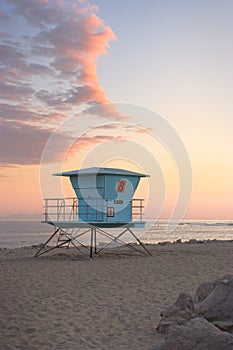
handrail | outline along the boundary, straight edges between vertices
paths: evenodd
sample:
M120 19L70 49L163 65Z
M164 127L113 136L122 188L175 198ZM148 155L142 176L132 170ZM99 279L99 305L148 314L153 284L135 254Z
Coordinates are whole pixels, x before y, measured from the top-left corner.
M62 221L72 222L78 220L78 213L85 215L86 221L90 220L90 217L95 217L94 221L98 221L101 212L107 217L103 219L108 221L107 213L107 209L109 200L100 198L92 197L85 198L85 203L80 205L77 197L65 197L61 198L48 198L44 199L44 222L56 221L60 221L62 215ZM144 199L140 198L136 198L131 200L131 208L132 221L135 216L138 216L138 221L142 221L144 204L143 203ZM95 206L90 208L87 202L95 200ZM80 211L84 209L84 213Z

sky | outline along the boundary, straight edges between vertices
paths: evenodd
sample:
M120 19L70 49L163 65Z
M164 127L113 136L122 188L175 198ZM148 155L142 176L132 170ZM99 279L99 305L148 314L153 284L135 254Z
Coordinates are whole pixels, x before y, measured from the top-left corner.
M135 1L79 0L2 0L0 7L0 189L1 196L0 216L25 213L31 214L42 212L42 196L55 196L60 185L65 194L72 195L70 185L51 176L58 169L70 170L86 166L114 166L150 173L152 178L140 186L138 194L150 197L148 211L150 216L158 215L162 218L169 217L179 201L189 205L182 213L189 219L233 220L233 164L232 160L233 140L232 134L233 126L233 0L160 0Z

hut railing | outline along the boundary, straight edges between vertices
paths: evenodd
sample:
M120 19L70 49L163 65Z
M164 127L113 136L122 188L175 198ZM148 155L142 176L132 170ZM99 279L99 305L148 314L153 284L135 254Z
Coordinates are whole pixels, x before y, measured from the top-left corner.
M56 221L76 221L77 219L78 207L78 202L77 198L68 197L66 198L46 198L44 201L44 220L45 222Z
M85 213L85 220L88 222L91 218L95 217L95 221L102 221L106 213L106 209L108 205L108 199L92 198L85 199L86 204L80 204L77 197L68 197L66 198L48 198L44 199L44 221L49 222L64 221L69 222L78 221L78 213ZM144 199L131 199L132 207L132 221L142 221L143 219ZM89 203L95 201L95 206L90 209ZM100 218L100 213L102 213L103 217L102 219L97 219Z
M136 216L137 220L138 221L142 221L144 213L143 211L144 207L144 199L132 199L132 220L134 221Z

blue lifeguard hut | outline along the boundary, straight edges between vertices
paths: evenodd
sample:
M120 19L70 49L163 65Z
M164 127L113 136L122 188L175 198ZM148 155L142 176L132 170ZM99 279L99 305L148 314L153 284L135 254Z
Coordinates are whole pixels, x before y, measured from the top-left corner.
M90 250L90 256L92 259L93 253L97 254L114 242L123 245L122 236L128 231L144 249L147 254L151 254L137 237L132 230L134 228L145 228L145 222L143 218L144 199L134 199L133 197L141 178L150 176L145 174L122 169L93 167L84 169L70 171L53 174L56 176L62 176L69 177L72 186L76 195L76 198L53 198L45 199L44 212L45 217L44 222L54 226L55 232L36 254L36 257L50 250L71 244L76 247L80 244L80 238L90 232L90 244L84 246ZM111 241L98 251L97 246L97 233L102 236L109 238ZM115 235L105 230L112 228L121 228L124 230ZM53 236L59 236L54 247L48 247L48 243L55 237ZM130 244L124 244L138 251L138 248ZM72 228L72 234L68 231ZM74 235L74 229L78 230ZM85 244L81 243L82 247Z

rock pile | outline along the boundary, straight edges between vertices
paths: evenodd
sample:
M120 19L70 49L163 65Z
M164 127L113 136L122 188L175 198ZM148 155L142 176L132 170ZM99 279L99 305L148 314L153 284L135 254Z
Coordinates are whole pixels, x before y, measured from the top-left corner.
M163 311L161 313L161 319L159 324L157 328L158 333L168 333L170 326L175 325L181 325L185 323L186 321L191 319L196 316L195 315L194 310L194 305L192 297L189 294L185 293L181 293L178 297L177 301L172 305L168 307Z
M202 283L197 289L193 297L186 293L181 293L175 303L161 312L161 319L157 328L158 333L165 333L165 339L160 341L155 344L152 350L213 350L233 350L233 319L233 275L226 275L216 281Z

